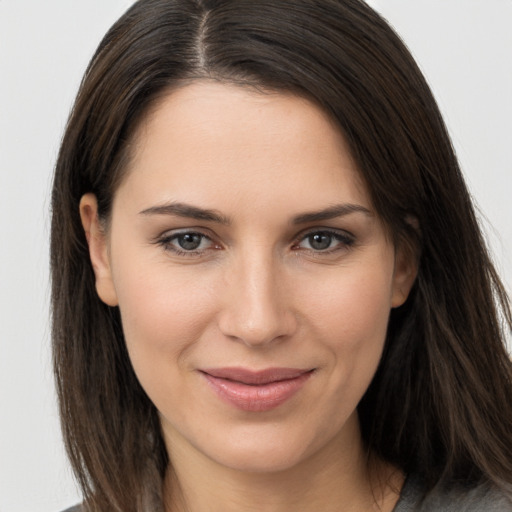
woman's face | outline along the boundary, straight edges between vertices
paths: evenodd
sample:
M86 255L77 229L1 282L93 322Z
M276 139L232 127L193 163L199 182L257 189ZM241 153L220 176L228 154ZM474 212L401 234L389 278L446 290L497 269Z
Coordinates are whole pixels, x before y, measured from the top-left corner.
M312 103L293 95L258 93L245 88L210 82L196 82L168 95L140 127L134 141L134 155L125 178L115 195L109 232L103 237L97 221L94 196L84 196L80 210L89 241L99 296L108 304L119 305L128 352L139 381L160 413L164 436L172 457L190 456L239 470L270 471L289 468L314 455L354 450L360 445L356 407L372 379L382 353L390 309L403 303L414 278L414 266L396 253L372 205L342 136L324 113Z

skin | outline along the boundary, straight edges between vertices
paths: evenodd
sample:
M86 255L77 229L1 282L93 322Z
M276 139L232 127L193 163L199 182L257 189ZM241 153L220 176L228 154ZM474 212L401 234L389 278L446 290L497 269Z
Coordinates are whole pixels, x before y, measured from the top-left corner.
M394 248L384 225L376 215L344 139L329 118L311 102L293 95L259 92L236 86L201 80L169 94L153 110L139 128L134 140L134 155L115 197L107 233L98 219L95 196L87 193L79 206L89 245L98 294L105 303L120 308L128 351L137 376L159 412L172 466L166 480L167 510L218 511L263 510L267 511L340 510L340 502L347 511L392 510L403 478L395 469L381 462L369 473L360 434L356 407L372 379L382 353L390 309L403 304L415 278L415 264ZM235 366L258 370L270 367L313 369L311 376L297 394L275 409L261 412L245 411L223 401L209 387L199 369ZM194 250L183 249L183 233L198 233L199 246ZM184 204L214 212L217 218L194 218ZM339 207L335 217L320 219L303 215Z

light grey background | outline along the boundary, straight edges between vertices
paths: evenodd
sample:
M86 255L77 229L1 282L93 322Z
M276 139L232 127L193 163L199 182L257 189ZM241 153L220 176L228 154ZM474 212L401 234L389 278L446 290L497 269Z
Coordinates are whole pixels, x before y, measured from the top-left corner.
M48 307L48 255L49 193L52 169L69 109L85 67L101 37L111 24L132 2L128 0L0 0L0 512L56 512L78 501L79 494L73 483L62 449L50 365ZM512 0L375 0L370 3L383 13L401 34L415 55L433 88L445 116L471 190L482 213L484 227L509 291L512 287L512 57Z

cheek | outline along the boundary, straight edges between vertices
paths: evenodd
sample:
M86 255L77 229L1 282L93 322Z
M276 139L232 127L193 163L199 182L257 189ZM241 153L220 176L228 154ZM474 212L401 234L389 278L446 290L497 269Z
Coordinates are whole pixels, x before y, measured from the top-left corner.
M196 279L189 273L169 268L164 264L156 264L134 257L130 260L124 259L115 270L114 275L124 334L128 351L136 373L144 386L146 380L152 380L156 374L155 369L164 364L171 373L175 367L186 364L188 354L209 324L214 313L215 302L212 297L211 287L199 286Z
M372 340L383 341L385 334L391 306L391 273L388 269L389 265L378 264L371 266L366 266L362 269L354 268L341 271L333 274L331 278L323 280L323 286L309 286L303 300L309 303L310 318L315 319L315 324L324 330L334 342L337 338L342 345L356 349L368 345Z
M337 278L332 278L327 286L320 288L313 294L309 293L309 306L311 324L314 331L313 336L320 340L330 356L332 362L330 383L332 393L339 396L340 402L351 402L353 406L360 400L372 379L380 360L385 341L391 304L391 272L387 271L389 266L376 265L372 267L366 267L363 273L354 268L345 273L340 272Z

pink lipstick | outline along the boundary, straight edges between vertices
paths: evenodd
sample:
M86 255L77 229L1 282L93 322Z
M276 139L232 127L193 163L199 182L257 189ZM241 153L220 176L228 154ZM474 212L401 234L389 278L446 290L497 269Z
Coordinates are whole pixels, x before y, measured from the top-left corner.
M273 409L281 405L298 392L313 373L313 369L308 370L293 368L270 368L259 371L254 371L242 368L235 367L231 368L216 368L200 370L215 393L226 402L244 411L261 412Z

